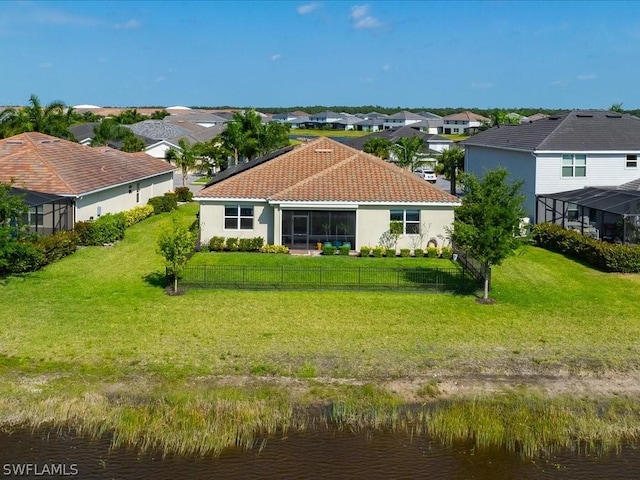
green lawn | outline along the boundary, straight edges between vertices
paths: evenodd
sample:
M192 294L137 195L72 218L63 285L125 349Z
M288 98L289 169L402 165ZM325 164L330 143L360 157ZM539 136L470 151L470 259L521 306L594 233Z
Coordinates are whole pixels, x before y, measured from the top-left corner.
M477 305L474 296L446 294L374 293L323 291L282 292L262 291L194 290L177 297L166 296L161 286L163 263L154 246L160 229L170 224L171 216L163 213L128 229L125 240L112 247L91 247L29 276L6 279L0 287L0 310L6 313L0 333L0 363L18 369L54 372L64 370L126 374L158 373L162 375L249 374L257 370L279 375L298 375L303 367L323 376L368 378L421 376L434 371L509 371L522 368L611 369L624 370L638 366L640 329L637 298L640 276L606 274L538 248L527 247L494 271L492 295L498 302L490 306ZM183 206L175 216L187 225L195 218L196 205ZM375 261L371 259L320 258L306 258L310 262ZM231 257L212 253L194 257L228 261ZM379 259L383 263L391 261L415 263L417 259ZM277 255L263 255L261 261L280 261Z
M438 395L437 375L525 376L630 372L640 367L639 275L606 274L541 249L526 246L492 273L494 305L479 305L473 295L392 292L190 290L183 296L166 296L163 286L163 259L155 252L158 235L175 218L186 226L193 222L198 206L189 203L174 213L152 217L127 230L125 239L111 247L88 247L36 273L0 280L0 424L23 422L36 428L44 423L78 428L81 433L99 436L113 431L114 444L159 449L165 452L202 454L240 444L251 445L257 432L272 434L287 428L309 428L309 419L293 406L321 402L332 406L329 417L353 430L368 425L386 428L398 420L397 404L409 398ZM491 423L501 432L505 422L516 426L566 410L552 405L547 416L520 390L508 420L493 404L472 403L431 424L441 438L457 438L457 427L462 421L461 439L474 434L473 416L482 410L480 431L486 431L486 415L496 412ZM430 263L429 259L292 258L266 254L232 255L210 253L195 256L193 262L284 262L306 264L329 262ZM601 427L580 413L574 426L553 427L571 443L577 438L600 439ZM640 420L631 399L621 407L627 413L612 426L614 433L637 438ZM383 385L390 380L405 381L414 386L408 394ZM613 422L608 410L592 404L604 424ZM549 443L546 423L534 442ZM587 421L594 426L587 437L580 428ZM412 416L405 425L417 428Z

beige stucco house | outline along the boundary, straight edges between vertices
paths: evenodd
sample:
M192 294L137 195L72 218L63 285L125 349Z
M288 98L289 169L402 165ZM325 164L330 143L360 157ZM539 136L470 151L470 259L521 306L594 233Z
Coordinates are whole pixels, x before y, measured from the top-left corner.
M163 160L155 159L144 153L126 153L106 147L91 147L35 132L29 132L0 140L0 182L13 182L14 187L28 191L57 196L56 203L49 201L33 206L29 214L30 225L35 232L50 233L54 231L72 229L75 222L96 218L104 214L125 211L140 205L145 205L150 198L162 195L173 190L173 173L176 168Z
M447 235L446 229L452 225L454 207L459 206L459 199L409 172L376 157L327 138L315 140L227 170L201 191L195 199L200 203L201 242L206 242L215 236L244 238L263 237L266 243L285 245L294 249L315 249L318 242L349 242L353 248L379 245L392 220L402 221L403 233L398 243L397 248L424 248L429 240L434 239L441 246Z

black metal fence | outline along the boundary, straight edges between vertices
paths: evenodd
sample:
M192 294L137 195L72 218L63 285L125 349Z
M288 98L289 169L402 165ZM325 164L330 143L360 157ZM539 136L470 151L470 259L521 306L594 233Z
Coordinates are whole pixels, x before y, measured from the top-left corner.
M489 291L491 288L491 268L486 268L483 263L467 254L465 250L454 244L453 247L453 253L457 256L457 260L465 270L469 272L478 283L484 284L485 278L485 271L488 281Z
M238 265L231 266L213 265L186 265L177 279L181 288L216 288L294 290L324 289L329 290L385 290L418 291L425 290L448 291L472 291L478 288L478 282L470 270L461 265L460 267L432 268L427 267L415 268L328 267L324 266L310 267L288 266L260 266ZM168 281L173 279L167 274Z

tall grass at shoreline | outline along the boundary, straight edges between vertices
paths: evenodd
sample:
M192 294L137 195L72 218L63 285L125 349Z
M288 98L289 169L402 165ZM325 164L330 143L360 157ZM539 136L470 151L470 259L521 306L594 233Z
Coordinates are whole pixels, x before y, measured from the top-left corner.
M552 398L521 391L498 396L436 400L421 404L406 404L399 398L373 385L329 387L320 392L311 388L304 397L294 398L285 388L261 385L249 387L225 387L141 394L78 393L74 395L3 395L0 400L0 425L19 428L71 430L85 438L111 437L112 448L126 447L140 452L189 457L218 455L228 448L253 449L265 438L285 437L288 431L301 432L324 428L361 432L389 432L410 437L429 436L447 446L459 441L470 442L477 448L505 450L529 458L564 450L593 454L619 450L623 444L637 442L640 437L640 404L632 399L615 398L599 399Z

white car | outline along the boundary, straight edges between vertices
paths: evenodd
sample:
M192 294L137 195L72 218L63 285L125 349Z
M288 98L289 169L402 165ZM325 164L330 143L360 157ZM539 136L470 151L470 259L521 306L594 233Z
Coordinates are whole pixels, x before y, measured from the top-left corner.
M423 179L433 184L436 183L437 177L436 173L431 169L422 167L418 167L414 172L415 174L419 176Z

